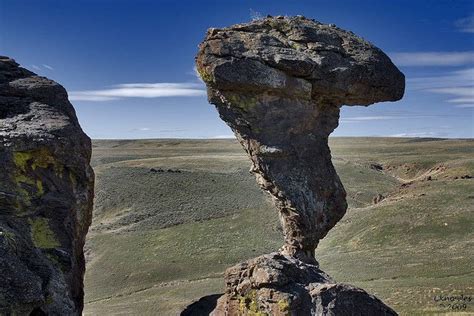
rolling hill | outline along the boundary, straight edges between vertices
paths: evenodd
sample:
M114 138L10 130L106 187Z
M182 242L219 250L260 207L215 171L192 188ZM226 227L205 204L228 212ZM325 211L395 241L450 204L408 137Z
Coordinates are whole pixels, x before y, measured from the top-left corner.
M243 260L276 250L283 243L277 215L266 194L257 187L253 175L249 174L250 163L236 140L95 140L93 144L93 166L96 173L96 194L93 221L86 246L87 264L85 283L85 315L176 315L187 305L203 296L224 291L222 273L228 267ZM340 282L352 283L378 296L402 315L474 312L474 302L456 300L449 306L438 298L474 296L473 248L474 236L473 210L474 140L464 140L387 138L331 138L330 143L334 163L348 194L349 209L346 215L320 244L315 254L322 268Z

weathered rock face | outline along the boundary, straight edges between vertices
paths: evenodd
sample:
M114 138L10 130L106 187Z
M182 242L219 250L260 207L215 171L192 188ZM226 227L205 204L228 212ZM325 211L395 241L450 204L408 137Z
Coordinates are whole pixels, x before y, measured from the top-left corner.
M6 57L0 57L0 164L2 168L0 175L0 315L80 315L83 307L83 277L85 266L83 251L85 236L91 221L94 175L90 166L91 142L81 129L72 106L63 87L53 81L35 74L18 66L15 61Z
M382 51L352 33L302 17L288 18L268 18L250 23L236 25L223 29L210 29L200 46L196 61L198 70L208 89L209 101L215 105L221 117L232 129L250 157L258 184L272 195L279 212L284 232L285 241L283 252L297 257L309 263L314 262L314 250L320 241L345 213L347 207L344 189L332 165L328 141L329 134L338 126L339 110L342 105L368 105L376 102L400 100L404 92L404 76Z
M317 268L314 251L318 243L343 216L347 207L345 191L331 162L328 136L338 126L339 112L341 105L369 105L376 102L400 100L404 92L404 76L381 50L350 32L301 17L269 17L264 19L223 29L210 29L200 46L196 60L197 68L208 89L209 101L215 105L221 117L232 129L252 161L252 169L260 186L271 194L278 210L283 228L285 242L279 254L273 254L250 260L226 271L226 293L219 300L214 315L306 315L394 315L393 311L376 298L359 289L343 284L337 284Z

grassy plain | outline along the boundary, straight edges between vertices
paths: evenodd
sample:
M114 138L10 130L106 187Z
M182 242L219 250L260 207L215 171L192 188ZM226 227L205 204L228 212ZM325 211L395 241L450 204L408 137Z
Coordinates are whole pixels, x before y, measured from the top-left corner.
M87 241L87 267L85 283L86 298L85 315L176 315L188 304L203 296L223 291L222 272L228 267L240 261L275 250L282 244L282 236L276 213L266 195L260 191L249 171L249 162L235 140L98 140L93 142L93 164L96 174L96 196L93 223ZM473 300L466 303L465 315L474 313L474 276L473 266L474 248L473 184L474 168L474 140L379 138L332 138L330 142L334 163L348 194L349 209L346 215L321 243L317 251L317 258L322 268L340 282L352 283L378 296L402 315L460 313L441 306L434 299L439 296L470 295ZM374 204L372 199L379 194L384 197L381 202Z

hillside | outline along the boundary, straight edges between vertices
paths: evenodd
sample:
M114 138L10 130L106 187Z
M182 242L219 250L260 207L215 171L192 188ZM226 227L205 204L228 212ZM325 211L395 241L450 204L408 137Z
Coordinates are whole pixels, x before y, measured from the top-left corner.
M171 315L176 314L192 301L209 294L223 292L222 271L235 263L277 249L283 242L276 212L249 172L250 163L235 140L96 140L93 145L93 164L96 174L96 194L93 224L88 235L85 315ZM433 299L440 295L474 295L472 212L474 163L474 141L468 140L377 138L331 138L330 143L334 163L348 194L349 212L320 244L316 254L321 267L338 281L351 283L375 294L403 315L448 312ZM466 311L474 312L474 302L467 303Z

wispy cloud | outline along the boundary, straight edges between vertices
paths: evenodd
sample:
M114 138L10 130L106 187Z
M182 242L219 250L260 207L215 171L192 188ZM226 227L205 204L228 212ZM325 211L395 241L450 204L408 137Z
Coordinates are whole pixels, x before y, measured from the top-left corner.
M151 129L152 128L144 127L139 127L141 128L136 128L131 131L150 131Z
M455 25L461 32L474 33L474 14L464 18L458 19L456 22L455 20Z
M387 120L398 119L401 117L399 116L359 116L355 117L349 117L343 118L342 117L341 122L346 123L358 122L380 120Z
M464 52L407 52L391 53L390 56L395 64L399 66L458 66L470 64L474 63L474 51L468 51Z
M419 112L414 112L406 111L404 112L392 112L385 115L363 116L342 117L340 120L341 123L361 123L371 121L397 120L418 119L430 119L442 117L457 117L460 115L452 114L439 114L435 113L427 114Z
M129 131L133 133L142 133L142 132L147 135L153 135L154 137L173 136L173 137L188 131L188 129L159 129L147 127L137 127L139 128L134 128L130 130Z
M453 96L454 98L446 100L448 101L446 102L459 104L470 103L474 103L474 86L468 86L464 87L449 87L443 88L431 89L428 91L440 94L445 94Z
M444 88L430 89L429 91L438 93L455 95L465 99L474 98L474 91L473 87L469 86L465 86L467 87L450 87Z
M210 138L217 139L234 139L236 138L234 134L228 134L224 135L217 135Z
M408 138L421 137L423 138L428 137L438 137L442 136L438 133L436 132L409 132L405 133L402 133L390 135L388 136L393 137L410 137Z
M68 98L72 101L105 101L116 100L126 98L149 98L172 97L189 97L202 96L206 95L206 91L203 88L203 84L193 83L131 83L127 84L123 84L115 85L107 89L95 90L71 91Z
M407 78L407 88L412 89L419 90L441 88L449 87L470 86L474 85L474 68L467 68L465 69L459 70L441 74L437 76L432 76L412 78Z
M458 104L458 107L462 104L462 107L469 107L465 104L474 104L474 68L466 68L468 69L459 70L443 74L439 76L422 77L407 79L407 86L409 89L422 90L429 92L451 96L446 102Z
M53 70L55 69L51 66L46 64L42 64L41 66L35 65L37 64L33 64L32 63L31 68L37 71L40 71L45 69L49 70Z

